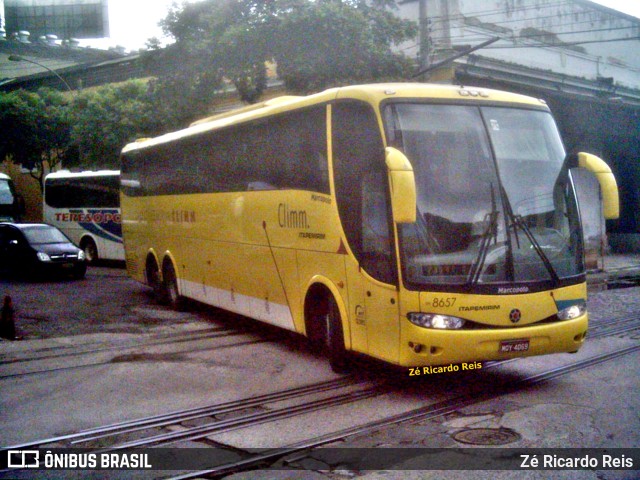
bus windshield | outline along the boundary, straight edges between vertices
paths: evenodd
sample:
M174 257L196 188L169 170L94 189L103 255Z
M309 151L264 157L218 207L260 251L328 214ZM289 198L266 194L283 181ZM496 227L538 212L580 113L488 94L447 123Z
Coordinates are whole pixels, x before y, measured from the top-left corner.
M7 221L12 222L19 221L21 216L23 213L21 202L22 200L20 196L16 194L14 185L11 179L7 176L3 174L0 174L0 221Z
M478 291L483 288L518 282L524 285L518 292L533 291L537 282L542 287L550 282L557 283L583 273L582 238L573 188L567 170L563 169L564 149L551 115L545 111L492 107L400 103L388 105L385 114L390 144L402 150L412 163L415 173L418 198L418 214L416 223L398 225L405 282L417 288L445 288L463 291ZM515 293L512 287L497 292Z

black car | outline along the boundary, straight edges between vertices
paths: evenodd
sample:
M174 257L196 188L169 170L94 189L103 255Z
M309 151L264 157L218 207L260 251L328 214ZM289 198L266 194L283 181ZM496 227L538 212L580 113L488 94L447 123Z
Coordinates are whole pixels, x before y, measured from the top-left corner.
M24 224L0 223L0 269L18 275L39 275L53 273L68 274L77 279L84 278L87 266L84 252L72 243L61 231L54 227L46 224Z

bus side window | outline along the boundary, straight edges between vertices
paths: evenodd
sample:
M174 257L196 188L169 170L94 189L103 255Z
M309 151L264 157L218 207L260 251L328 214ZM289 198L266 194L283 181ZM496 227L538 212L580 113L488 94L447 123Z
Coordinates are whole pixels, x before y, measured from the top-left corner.
M271 177L279 189L299 189L329 194L328 168L326 160L327 143L326 138L326 119L325 107L316 107L308 110L285 115L272 125L272 130L267 137L270 143L271 153L269 160L270 165Z

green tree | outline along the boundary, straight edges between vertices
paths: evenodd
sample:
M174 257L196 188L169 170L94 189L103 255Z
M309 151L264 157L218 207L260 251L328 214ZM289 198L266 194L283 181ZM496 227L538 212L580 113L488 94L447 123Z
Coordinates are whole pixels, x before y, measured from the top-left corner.
M276 34L274 55L279 75L289 90L300 92L319 90L331 85L388 79L406 78L411 64L404 56L393 52L392 46L409 38L416 33L414 25L396 18L386 7L386 2L369 5L363 1L341 1L321 0L316 2L307 2L303 7L293 10L283 17Z
M68 96L55 90L44 88L35 93L22 90L0 94L0 158L21 165L29 170L32 177L37 180L42 188L44 176L48 171L55 168L66 158L69 149L70 133L70 125Z
M370 3L363 0L205 0L174 8L163 22L163 28L177 40L175 50L180 52L184 60L191 59L197 71L214 72L232 82L238 91L241 99L249 103L257 101L266 87L265 62L276 60L279 76L290 90L305 92L343 83L406 77L410 62L404 57L393 52L393 46L415 36L417 29L414 23L399 19L390 9L395 3L391 0L376 0Z
M162 123L155 111L151 101L147 82L140 80L131 80L120 84L111 84L92 90L83 91L75 96L71 108L71 115L73 126L71 130L71 141L76 147L79 153L74 165L66 165L93 169L106 168L119 168L119 152L127 143L140 137L156 135L162 131Z
M161 51L162 63L169 63L180 66L171 74L161 73L149 81L149 95L148 100L154 107L156 117L164 125L165 129L174 130L182 126L186 126L194 120L206 116L209 110L209 106L220 89L222 85L220 74L214 71L209 71L198 68L196 62L192 63L185 61L185 56L177 54L175 49L170 52ZM176 60L171 60L172 56Z
M265 60L269 59L270 27L277 11L277 1L226 0L204 0L200 2L184 4L180 7L174 6L162 24L165 31L176 39L176 44L170 48L177 63L183 71L189 71L196 84L202 83L200 79L204 75L211 81L217 79L219 88L224 86L223 79L230 81L236 88L242 100L251 103L256 102L266 87L266 73ZM174 76L182 77L184 72L177 72ZM185 101L189 103L189 97L185 96Z

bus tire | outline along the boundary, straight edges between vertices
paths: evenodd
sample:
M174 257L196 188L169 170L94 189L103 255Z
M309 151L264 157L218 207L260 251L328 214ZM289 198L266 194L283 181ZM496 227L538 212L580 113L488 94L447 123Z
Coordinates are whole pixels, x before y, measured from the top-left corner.
M329 295L327 302L327 310L325 318L326 332L326 344L327 354L331 368L336 373L343 374L351 372L349 352L345 348L344 336L341 319L338 307L333 296Z
M166 301L166 304L175 310L179 311L184 309L184 298L179 293L177 277L175 270L171 261L165 261L163 268L163 276L162 283L163 297Z
M92 238L84 238L81 242L80 248L84 251L87 264L93 264L97 262L99 258L98 250L96 245Z
M147 285L151 287L153 291L153 294L157 302L164 305L167 301L163 298L164 292L162 281L158 265L154 257L150 255L146 263L146 279Z

